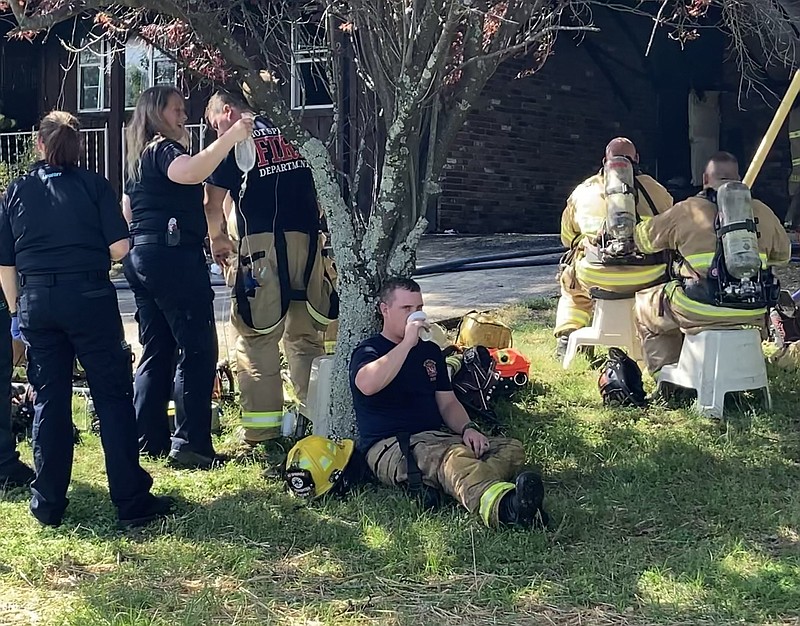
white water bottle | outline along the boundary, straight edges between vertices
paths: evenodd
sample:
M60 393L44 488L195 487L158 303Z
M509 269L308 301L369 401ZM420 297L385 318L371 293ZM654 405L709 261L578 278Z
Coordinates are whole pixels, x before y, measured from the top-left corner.
M408 321L426 321L427 317L426 313L422 311L416 311L409 316ZM425 341L429 341L432 339L432 335L429 329L422 327L419 330L419 338Z

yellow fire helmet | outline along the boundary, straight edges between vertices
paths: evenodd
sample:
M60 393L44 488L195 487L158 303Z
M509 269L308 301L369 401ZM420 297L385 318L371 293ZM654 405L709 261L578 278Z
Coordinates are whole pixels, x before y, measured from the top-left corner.
M298 441L290 451L287 458L285 477L288 487L296 496L311 498L319 497L330 491L341 479L354 450L354 441L347 439L336 442L318 435L310 435Z

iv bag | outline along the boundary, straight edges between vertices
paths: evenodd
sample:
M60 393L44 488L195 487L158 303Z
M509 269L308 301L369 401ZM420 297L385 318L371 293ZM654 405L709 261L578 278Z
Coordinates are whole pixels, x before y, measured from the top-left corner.
M236 144L234 148L234 154L237 167L245 174L254 168L256 160L256 149L254 141L252 137L248 137L247 139Z

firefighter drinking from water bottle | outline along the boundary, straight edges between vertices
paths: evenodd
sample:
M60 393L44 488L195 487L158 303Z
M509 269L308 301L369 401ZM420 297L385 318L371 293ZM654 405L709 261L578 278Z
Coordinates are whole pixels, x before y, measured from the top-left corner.
M638 292L635 305L638 330L648 371L656 378L663 366L678 363L684 334L694 334L710 329L764 328L766 308L777 300L778 284L771 271L771 266L788 264L791 251L790 242L780 222L768 206L752 198L748 187L740 182L738 161L731 153L720 152L710 159L703 176L703 190L697 195L677 204L667 212L637 225L635 232L636 246L646 254L669 250L678 254L675 266L676 280Z
M319 211L314 184L308 163L268 119L256 115L249 155L242 145L224 161L206 183L205 205L212 243L212 252L216 252L216 240L227 241L221 236L225 196L230 192L235 208L231 215L236 227L237 255L226 273L229 285L233 287L232 322L237 332L236 359L245 450L251 450L261 443L280 438L284 415L279 343L282 338L288 361L291 379L300 402L305 401L313 358L325 354L322 332L338 315L338 298L323 263ZM206 112L209 124L221 137L250 109L239 96L226 92L217 92L209 101ZM266 451L281 454L280 449Z
M633 143L627 138L615 138L607 145L602 170L579 185L569 197L561 222L561 241L569 250L561 265L559 276L561 294L558 305L554 334L557 339L557 357L562 358L566 350L569 334L590 324L593 307L590 291L593 287L612 292L634 294L637 290L666 281L666 265L664 260L656 256L644 255L633 246L633 228L637 222L664 212L672 206L673 198L656 180L638 171L639 155ZM606 233L601 241L597 236L602 229Z
M475 423L471 422L464 408L454 394L441 349L433 341L422 339L428 326L421 311L423 303L419 285L411 279L393 279L384 284L379 297L379 306L383 321L383 331L363 341L352 354L350 365L350 382L360 437L358 445L370 469L383 484L406 487L421 499L426 507L435 505L440 491L456 499L471 512L478 512L487 526L510 525L525 527L548 522L543 506L543 485L540 477L532 471L523 471L525 453L522 444L514 439L485 437ZM453 432L443 432L445 426Z

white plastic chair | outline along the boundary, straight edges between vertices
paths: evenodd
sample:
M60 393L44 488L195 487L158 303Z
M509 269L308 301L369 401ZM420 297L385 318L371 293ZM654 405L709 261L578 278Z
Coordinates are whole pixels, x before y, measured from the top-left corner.
M632 359L638 361L642 359L641 345L636 333L634 311L634 297L618 298L603 298L593 295L595 305L592 323L590 327L585 328L574 331L569 335L568 343L563 362L563 368L568 369L580 346L601 345L605 346L623 348Z
M663 384L668 383L697 391L696 409L700 414L711 418L722 419L726 393L732 392L764 389L767 409L771 411L772 403L768 384L765 360L762 349L760 331L753 329L738 330L707 330L694 335L685 335L678 364L663 367L658 377L658 393L663 393Z

